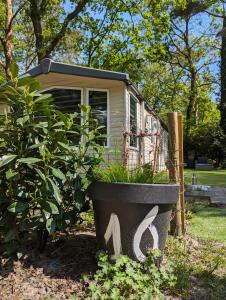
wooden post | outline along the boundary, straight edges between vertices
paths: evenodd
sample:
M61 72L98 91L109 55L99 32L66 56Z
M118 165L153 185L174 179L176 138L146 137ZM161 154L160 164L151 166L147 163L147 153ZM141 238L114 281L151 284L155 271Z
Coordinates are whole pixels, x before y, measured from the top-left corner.
M183 235L185 232L185 209L184 190L184 168L183 149L183 124L182 115L179 115L178 118L178 127L179 145L179 169L180 187L180 200L181 212L182 230Z
M126 131L123 136L124 137L123 146L123 165L126 166L128 165L129 151L129 135Z
M171 112L173 113L168 113L168 119L169 141L169 160L170 158L169 167L169 174L170 182L179 184L180 181L179 176L179 140L178 119L178 114L175 112ZM180 199L177 200L176 207L175 216L173 220L172 221L171 232L177 236L180 236L182 233L181 207L180 203Z

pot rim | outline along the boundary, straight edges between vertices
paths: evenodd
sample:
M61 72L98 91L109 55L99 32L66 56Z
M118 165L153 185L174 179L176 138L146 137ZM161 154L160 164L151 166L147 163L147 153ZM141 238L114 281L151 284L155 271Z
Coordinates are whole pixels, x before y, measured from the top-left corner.
M164 204L172 204L177 202L179 198L179 184L158 184L126 183L110 183L106 182L94 181L88 188L88 195L92 200L96 201L109 201L129 203L138 203L149 204L153 203Z
M98 181L94 181L90 184L97 184L95 183L101 184L105 184L122 185L129 185L138 186L142 186L149 187L147 186L156 187L154 186L159 187L163 186L162 187L168 186L171 187L180 186L179 182L178 184L174 183L151 183L153 184L145 183L141 183L119 182L114 182Z

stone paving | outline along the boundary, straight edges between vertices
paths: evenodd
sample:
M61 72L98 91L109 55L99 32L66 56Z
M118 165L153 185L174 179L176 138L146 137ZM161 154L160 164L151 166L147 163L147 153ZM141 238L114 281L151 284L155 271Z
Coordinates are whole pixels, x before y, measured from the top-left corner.
M209 198L211 203L222 204L226 204L226 188L209 186L199 185L189 185L185 187L185 197L189 199L190 198L200 198L198 199L205 198Z

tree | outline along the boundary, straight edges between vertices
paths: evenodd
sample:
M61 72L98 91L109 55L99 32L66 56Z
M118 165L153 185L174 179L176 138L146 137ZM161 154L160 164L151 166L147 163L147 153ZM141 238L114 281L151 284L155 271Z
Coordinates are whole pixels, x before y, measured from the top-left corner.
M176 111L185 114L188 103L187 97L188 93L188 86L186 81L183 77L183 70L175 65L174 66L169 63L163 61L146 64L143 68L144 70L143 80L143 84L141 86L143 94L145 98L149 103L154 110L164 118L167 112Z
M39 62L44 58L50 57L52 53L56 48L62 39L65 37L68 27L72 21L78 20L80 14L84 9L89 2L89 0L83 0L75 1L75 8L69 13L66 16L62 22L60 27L58 31L54 33L55 34L48 40L47 44L44 37L43 28L43 17L48 13L51 6L56 3L59 5L61 1L36 0L28 0L29 4L28 13L33 25L35 38L36 50L38 61Z
M169 57L171 64L175 65L183 70L185 76L189 82L189 86L188 103L186 111L186 123L187 121L186 132L188 136L192 125L198 126L198 120L199 116L198 109L199 106L198 99L199 88L203 86L212 85L216 82L211 74L210 69L211 64L215 63L216 57L215 49L212 46L214 42L213 38L209 35L208 28L198 33L198 26L201 30L203 25L201 18L196 18L199 13L202 12L205 6L201 1L195 1L188 0L184 1L178 1L174 6L171 15L172 32L169 35ZM195 24L196 30L193 29Z
M4 59L0 61L1 65L4 70L7 77L10 78L11 74L10 73L10 67L12 63L13 59L13 24L17 15L22 9L24 5L25 4L19 5L14 9L13 10L14 5L14 1L12 0L6 0L4 1L0 1L1 8L2 10L0 14L0 43L2 48L3 54Z
M21 64L27 68L46 57L59 58L64 61L71 62L88 66L97 67L119 71L130 72L137 82L141 79L140 73L141 65L147 57L163 52L162 41L162 36L168 33L169 16L167 12L168 0L135 1L129 0L106 0L102 1L96 0L92 1L84 0L71 0L67 2L74 8L70 12L63 0L28 0L24 2L24 7L17 16L13 29L15 37L13 41L16 46L14 49L14 55Z

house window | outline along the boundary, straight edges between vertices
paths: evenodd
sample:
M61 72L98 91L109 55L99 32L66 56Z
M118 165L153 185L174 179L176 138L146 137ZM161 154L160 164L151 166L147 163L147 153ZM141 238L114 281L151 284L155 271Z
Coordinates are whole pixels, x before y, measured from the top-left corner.
M47 93L51 94L53 99L54 99L53 103L58 110L63 112L66 113L78 113L78 115L75 119L75 124L81 125L81 110L79 106L82 102L82 89L75 89L59 87L54 87L52 88L44 91L43 93ZM76 145L80 140L80 136L76 136L76 138L74 135L68 134L68 138L70 138Z
M98 138L97 142L102 145L108 146L108 137L107 139L108 131L108 93L107 91L95 90L88 90L88 97L89 105L91 108L91 116L92 118L97 120L99 126L104 126L102 127L104 128L100 129L100 132L103 136L104 137Z
M80 114L80 111L79 104L81 104L81 90L77 89L58 88L54 88L44 92L52 94L52 96L54 100L54 104L58 110L62 111L66 113L72 113L76 112Z
M135 98L131 95L130 96L130 134L131 132L130 139L130 146L136 148L137 148L138 144L137 135L137 102Z

